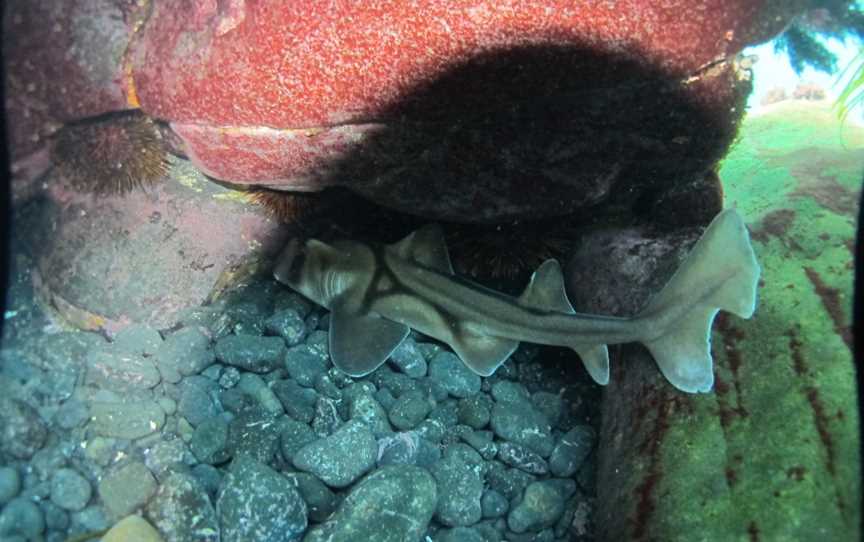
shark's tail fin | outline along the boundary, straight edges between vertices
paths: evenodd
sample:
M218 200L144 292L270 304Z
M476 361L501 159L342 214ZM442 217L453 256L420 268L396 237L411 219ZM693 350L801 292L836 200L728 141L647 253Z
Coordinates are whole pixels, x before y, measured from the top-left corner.
M710 344L711 325L716 314L721 309L748 319L755 311L757 285L760 273L743 219L733 210L727 210L720 213L711 223L669 282L649 303L637 319L642 320L648 333L642 341L651 352L665 377L678 389L688 392L706 392L711 390L714 380Z

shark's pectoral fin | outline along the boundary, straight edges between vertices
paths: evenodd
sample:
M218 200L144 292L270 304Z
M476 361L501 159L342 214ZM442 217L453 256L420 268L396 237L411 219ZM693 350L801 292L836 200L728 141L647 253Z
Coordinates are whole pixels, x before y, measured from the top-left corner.
M608 349L605 344L590 346L576 346L574 348L581 358L586 369L594 381L601 385L608 385L610 372Z
M441 227L437 224L430 224L415 231L395 244L390 245L389 249L394 251L401 258L407 260L414 261L445 274L450 274L454 273Z
M383 363L407 336L410 330L407 326L375 315L358 314L337 305L331 313L330 319L329 342L330 356L335 366L352 377L360 377L370 373Z
M542 263L533 274L527 287L518 299L519 303L525 306L547 311L555 311L570 314L575 312L566 296L563 276L560 265L557 260L549 259Z
M464 329L456 333L451 343L451 347L462 360L472 371L481 376L489 376L494 373L497 368L506 361L519 345L517 341L478 334Z

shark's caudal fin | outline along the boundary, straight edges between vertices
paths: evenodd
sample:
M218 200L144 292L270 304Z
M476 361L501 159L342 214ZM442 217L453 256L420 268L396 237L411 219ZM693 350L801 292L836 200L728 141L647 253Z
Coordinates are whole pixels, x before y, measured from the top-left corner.
M645 309L637 318L645 328L646 339L642 341L651 352L665 377L678 389L691 393L711 391L714 380L710 344L711 325L718 310L724 310L748 319L755 310L757 285L760 273L744 222L737 212L730 209L722 212L714 219L669 282L649 303Z

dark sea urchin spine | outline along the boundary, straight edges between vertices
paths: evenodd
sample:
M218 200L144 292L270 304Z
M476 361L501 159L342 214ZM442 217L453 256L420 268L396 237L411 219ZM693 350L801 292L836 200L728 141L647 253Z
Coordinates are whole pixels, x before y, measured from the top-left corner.
M62 177L76 190L101 195L115 195L124 194L134 189L150 186L162 179L168 171L167 156L161 136L155 122L141 112L133 111L106 115L65 125L53 135L51 146L52 161Z

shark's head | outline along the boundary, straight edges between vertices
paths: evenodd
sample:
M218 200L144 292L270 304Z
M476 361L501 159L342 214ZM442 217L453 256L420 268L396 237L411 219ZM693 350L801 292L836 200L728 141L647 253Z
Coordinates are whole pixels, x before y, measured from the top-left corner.
M318 304L329 308L333 300L347 289L358 272L353 268L366 258L359 258L353 243L339 242L332 245L313 239L303 241L296 238L290 241L279 256L274 271L275 278Z

